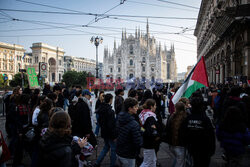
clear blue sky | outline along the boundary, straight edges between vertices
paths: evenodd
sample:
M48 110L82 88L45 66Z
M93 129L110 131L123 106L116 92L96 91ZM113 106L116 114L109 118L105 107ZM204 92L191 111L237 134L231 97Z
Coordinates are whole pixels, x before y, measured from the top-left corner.
M65 55L95 59L95 49L94 45L90 43L90 38L94 35L100 35L105 39L99 48L99 60L102 61L103 59L104 46L112 50L115 38L119 45L120 43L122 28L127 29L127 34L135 34L135 28L138 27L145 32L146 27L146 23L140 23L146 22L146 18L121 18L139 21L141 22L133 22L108 18L101 19L90 25L95 27L80 27L80 25L87 25L95 16L56 14L28 13L19 12L5 11L2 14L0 11L0 41L3 42L23 45L28 52L33 42L43 42L53 46L61 47L66 51ZM150 32L157 40L161 42L162 46L165 44L169 48L170 44L174 42L175 48L178 72L186 71L186 66L195 64L196 60L196 38L192 34L196 24L196 20L179 20L161 19L149 18L149 28ZM139 16L139 15L167 17L174 17L197 18L199 10L194 8L187 7L166 3L156 0L128 0L123 3L106 14L132 15ZM119 4L121 0L34 0L23 0L25 1L37 3L89 13L97 13L101 14ZM0 0L0 9L33 10L59 12L73 12L60 9L56 9L22 2L14 0ZM169 0L169 2L179 3L198 8L200 7L201 0ZM187 31L181 35L167 34L165 33L175 33L182 32L183 28L178 27L187 27ZM11 21L10 17L18 19L25 21ZM170 26L161 26L153 23L165 24ZM140 4L142 3L149 3L154 5ZM54 24L56 23L65 23L63 24ZM44 23L46 22L53 22L51 23ZM177 26L177 27L169 27L171 26ZM112 27L110 28L103 28L105 27Z

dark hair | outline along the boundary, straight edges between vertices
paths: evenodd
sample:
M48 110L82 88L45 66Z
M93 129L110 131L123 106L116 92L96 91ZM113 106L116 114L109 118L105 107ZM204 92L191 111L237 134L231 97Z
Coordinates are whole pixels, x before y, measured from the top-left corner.
M134 98L138 95L137 91L133 89L133 90L130 91L128 95L128 97L133 97Z
M53 88L53 92L57 91L61 91L62 89L60 85L55 85Z
M53 101L57 99L57 94L53 93L50 93L46 96Z
M60 107L54 107L50 109L49 114L49 120L51 118L53 114L60 111L65 111Z
M35 89L33 94L37 94L37 96L40 92L40 89L36 88L38 89Z
M42 104L41 104L39 108L40 108L40 113L38 114L43 113L49 113L49 112L52 107L52 105L53 103L51 99L45 99Z
M185 104L182 102L177 102L175 105L175 110L176 108L175 112L178 112L185 111Z
M19 105L28 105L28 104L30 100L30 95L28 94L20 94L22 95L18 96L17 103Z
M234 133L239 132L245 133L247 126L246 126L242 112L239 108L235 106L230 106L232 107L228 107L228 109L227 109L224 117L219 127L220 129L225 131L228 132Z
M126 98L123 105L124 105L124 108L125 112L128 112L128 109L131 107L133 107L137 105L138 103L138 101L134 98L129 97L127 98Z
M70 95L69 90L68 89L64 89L63 94L64 98L68 99Z
M120 95L123 91L124 93L124 90L123 89L119 89L115 91L116 96Z
M105 92L102 90L99 92L99 96L103 93Z
M105 94L104 98L104 102L107 103L111 102L110 101L113 97L113 95L109 93L107 94Z
M71 121L70 117L67 112L63 111L59 111L59 112L54 113L51 118L49 124L49 131L56 134L57 135L61 137L67 136L71 134Z
M147 99L145 103L143 105L143 109L151 109L151 107L156 105L156 103L154 99Z
M77 96L75 97L79 97L82 93L82 90L77 90L79 91L76 91L75 95Z
M204 108L203 107L204 101L203 103L203 98L201 97L192 97L190 101L191 106L192 110L191 112L194 113L202 112Z
M144 92L140 105L143 105L147 99L149 99L153 98L153 96L151 90L148 89Z
M36 105L35 104L34 109L38 106L40 106L42 100L43 102L46 98L46 96L44 95L40 96L39 96L37 100Z

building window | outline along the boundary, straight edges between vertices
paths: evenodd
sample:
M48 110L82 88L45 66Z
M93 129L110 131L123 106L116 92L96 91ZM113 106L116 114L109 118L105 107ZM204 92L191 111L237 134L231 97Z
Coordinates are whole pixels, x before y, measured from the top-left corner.
M110 68L110 73L112 73L112 68Z
M13 70L13 65L9 65L9 70Z
M120 67L118 67L118 72L120 72Z
M38 63L38 57L35 57L35 63Z
M59 65L61 65L61 60L59 60Z
M4 68L4 70L7 70L7 64L3 64Z
M42 62L45 62L45 57L43 57L42 60Z
M131 58L130 60L130 66L134 65L133 64L133 60Z
M143 72L145 72L145 66L143 66L142 69Z
M59 74L59 81L61 81L61 74Z
M5 53L4 57L5 61L7 59L7 55Z
M121 64L121 59L119 58L118 60L118 64Z
M142 60L143 63L147 62L146 61L145 57L143 57Z
M14 59L13 58L12 54L11 56L10 54L10 60Z
M170 79L170 65L171 64L167 63L167 79Z
M130 51L130 54L133 54L133 45L130 45L130 49L129 47Z

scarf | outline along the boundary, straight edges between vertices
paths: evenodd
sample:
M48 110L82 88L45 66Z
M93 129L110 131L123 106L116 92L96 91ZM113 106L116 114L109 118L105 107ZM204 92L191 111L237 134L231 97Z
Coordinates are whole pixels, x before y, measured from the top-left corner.
M147 118L152 117L154 117L157 122L156 114L149 109L144 109L139 115L140 120L142 125L144 125L147 119Z

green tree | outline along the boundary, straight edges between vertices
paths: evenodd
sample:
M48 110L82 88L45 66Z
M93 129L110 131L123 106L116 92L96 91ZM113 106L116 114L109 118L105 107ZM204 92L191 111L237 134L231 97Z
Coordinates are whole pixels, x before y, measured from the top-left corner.
M2 88L7 87L9 80L6 80L5 82L3 74L0 74L0 88Z
M18 73L14 75L14 77L10 82L10 86L14 87L18 86L22 86L22 82L21 73ZM28 80L27 75L28 74L24 73L24 87L28 87Z
M63 78L62 81L66 83L65 84L69 87L70 87L76 83L77 83L78 73L75 71L68 71L64 73L62 77Z
M85 71L80 72L72 71L67 71L62 77L62 79L63 77L62 82L66 82L64 83L69 87L71 87L73 85L80 85L84 87L86 86L87 82L87 77L92 77L94 76L90 75Z

